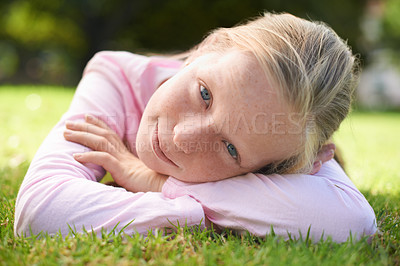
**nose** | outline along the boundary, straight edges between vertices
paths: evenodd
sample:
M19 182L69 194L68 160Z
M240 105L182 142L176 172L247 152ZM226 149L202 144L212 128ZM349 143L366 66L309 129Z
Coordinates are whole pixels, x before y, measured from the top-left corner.
M186 117L174 126L174 134L173 141L177 148L187 154L192 153L196 151L204 151L206 146L207 148L211 142L215 140L216 133L214 124L212 120L201 116L192 116L190 117Z

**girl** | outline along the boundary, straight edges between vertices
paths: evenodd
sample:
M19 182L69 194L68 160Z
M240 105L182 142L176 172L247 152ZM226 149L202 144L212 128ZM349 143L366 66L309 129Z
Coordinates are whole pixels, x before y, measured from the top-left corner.
M229 228L239 233L248 231L258 236L265 236L273 225L274 232L285 237L304 235L309 231L314 240L329 236L336 241L345 241L351 233L357 237L376 232L375 214L363 196L354 186L333 157L333 145L325 145L348 113L356 80L356 60L347 46L332 30L323 24L306 21L287 14L266 14L252 21L229 29L217 29L189 53L185 62L164 58L146 57L123 52L100 52L88 64L69 109L45 140L35 157L21 186L16 205L15 230L16 234L42 231L68 233L69 225L80 231L83 227L98 232L102 229L121 228L133 220L124 232L145 234L150 230L167 227L173 223L208 226L210 222L217 228ZM107 169L121 189L98 183L104 175Z

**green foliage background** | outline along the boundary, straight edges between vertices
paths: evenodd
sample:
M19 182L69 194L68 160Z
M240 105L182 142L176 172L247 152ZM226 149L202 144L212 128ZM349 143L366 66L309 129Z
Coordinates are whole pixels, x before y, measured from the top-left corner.
M357 52L363 52L359 44L362 39L359 23L365 8L366 0L338 0L334 1L316 0L150 0L144 1L130 0L3 0L0 4L0 67L0 83L40 83L76 86L84 66L94 53L101 50L126 50L136 52L173 52L186 50L200 41L209 30L218 27L230 27L247 18L255 16L265 11L288 12L304 18L324 21L335 29L342 38L347 39ZM397 19L393 12L388 14L388 25ZM397 7L396 0L391 0L393 5ZM393 35L399 34L392 30Z
M261 264L369 264L398 265L400 261L400 198L400 175L398 169L400 154L400 113L370 113L356 112L344 122L335 137L335 142L343 151L349 175L366 196L376 213L380 232L369 241L365 239L356 243L335 244L328 241L316 244L305 241L284 243L272 235L263 240L250 237L241 238L226 234L216 236L209 233L178 232L170 238L133 236L123 240L107 236L97 239L89 235L61 238L26 239L13 236L14 206L19 186L33 156L41 142L68 107L74 91L64 87L0 86L0 190L0 265L35 264L154 264ZM263 11L288 12L303 18L325 21L361 55L363 62L367 64L370 51L374 49L389 49L396 59L400 42L400 1L394 0L145 0L1 0L0 5L0 84L21 83L54 84L75 87L87 62L98 50L125 50L141 53L155 52L164 53L184 51L200 41L209 30L218 27L229 27L249 17L256 16ZM360 22L366 18L366 7L375 4L381 29L373 43L365 37Z

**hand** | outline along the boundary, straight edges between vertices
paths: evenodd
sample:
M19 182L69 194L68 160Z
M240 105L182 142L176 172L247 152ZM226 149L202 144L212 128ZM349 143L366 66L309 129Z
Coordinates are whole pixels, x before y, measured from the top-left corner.
M334 158L335 151L336 147L335 144L331 143L323 145L318 153L315 161L313 165L313 168L311 172L312 175L318 172L321 168L323 163L324 163Z
M74 158L81 163L93 163L101 166L110 173L116 183L128 190L134 192L161 191L162 187L168 177L158 173L150 169L139 159L129 151L119 136L104 122L98 118L90 115L85 115L85 122L79 122L67 121L64 135L65 139L88 147L94 151L74 154Z

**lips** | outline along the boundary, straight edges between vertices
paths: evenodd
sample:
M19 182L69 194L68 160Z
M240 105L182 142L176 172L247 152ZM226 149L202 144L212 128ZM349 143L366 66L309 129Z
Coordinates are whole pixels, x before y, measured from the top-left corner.
M159 139L158 130L158 121L152 136L152 147L153 151L158 158L163 161L173 166L178 167L173 161L168 158L161 148Z

